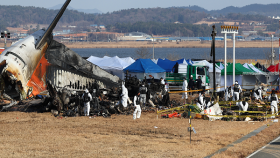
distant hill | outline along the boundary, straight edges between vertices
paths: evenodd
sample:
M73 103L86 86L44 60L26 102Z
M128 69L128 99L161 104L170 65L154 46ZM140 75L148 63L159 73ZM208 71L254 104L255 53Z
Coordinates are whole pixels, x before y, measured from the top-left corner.
M88 22L87 26L91 24L108 25L112 25L116 23L126 23L147 22L153 21L154 22L168 23L172 23L177 21L181 23L194 23L199 21L207 16L207 14L187 9L179 8L159 8L137 9L130 9L115 11L111 13L95 14L87 14L73 10L68 8L63 15L59 22L67 24L78 24L78 22ZM11 6L6 6L0 5L0 22L2 21L8 24L8 26L15 27L22 25L31 23L36 24L50 24L53 19L59 10L57 10L35 7Z
M103 12L95 8L93 9L76 9L72 7L69 5L67 8L70 10L76 10L80 12L88 13L93 14L100 14ZM59 4L52 7L46 9L51 9L56 10L61 8L63 4Z
M220 10L213 10L209 11L205 9L198 6L180 7L179 8L189 9L191 10L208 13L208 14L213 15L226 15L230 13L234 13L249 14L255 15L259 14L260 15L271 16L275 16L280 15L280 4L266 4L268 5L260 4L250 4L252 5L247 5L243 7L237 7L231 6L224 8Z

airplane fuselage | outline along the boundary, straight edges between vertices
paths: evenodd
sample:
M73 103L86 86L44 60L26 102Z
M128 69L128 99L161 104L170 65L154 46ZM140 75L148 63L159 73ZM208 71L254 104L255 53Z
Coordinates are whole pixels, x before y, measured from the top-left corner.
M25 92L20 92L26 94L28 92L29 88L27 84L30 79L40 60L44 54L47 48L47 43L40 49L35 49L35 45L38 39L40 39L45 32L44 30L39 30L31 35L17 42L10 47L5 50L0 56L1 75L5 75L2 77L5 78L4 76L8 77L8 80L13 83L14 81L19 87L21 83L21 87L17 88L20 89L24 91ZM24 97L22 98L26 98L26 96Z

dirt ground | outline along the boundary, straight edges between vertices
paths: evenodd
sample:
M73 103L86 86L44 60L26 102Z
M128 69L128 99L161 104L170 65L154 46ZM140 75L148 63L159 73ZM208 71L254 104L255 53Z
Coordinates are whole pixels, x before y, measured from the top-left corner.
M189 132L186 131L189 126L188 119L173 118L171 119L157 119L156 113L142 113L140 120L133 120L131 115L114 115L110 118L96 117L97 118L81 117L55 117L50 113L0 112L0 123L1 127L0 132L0 151L1 157L102 157L204 157L210 154L245 135L268 122L256 122L252 123L244 122L218 121L208 121L200 119L196 119L192 120L192 126L197 131L197 135L192 133L192 143L190 144Z

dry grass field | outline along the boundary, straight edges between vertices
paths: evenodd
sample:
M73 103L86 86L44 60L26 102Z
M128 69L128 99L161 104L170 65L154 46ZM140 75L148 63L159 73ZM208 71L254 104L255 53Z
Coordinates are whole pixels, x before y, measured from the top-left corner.
M192 134L192 145L189 141L189 133L186 131L189 126L188 119L172 118L174 119L156 119L156 113L142 113L141 119L137 120L132 120L132 115L114 115L110 118L96 117L97 118L81 117L70 118L60 117L55 117L50 113L34 113L12 112L0 112L0 123L1 127L0 132L0 153L1 157L93 157L204 157L229 144L268 122L256 122L252 123L244 122L218 121L209 121L198 119L192 120L192 125L196 130L198 134ZM269 127L274 129L274 126Z

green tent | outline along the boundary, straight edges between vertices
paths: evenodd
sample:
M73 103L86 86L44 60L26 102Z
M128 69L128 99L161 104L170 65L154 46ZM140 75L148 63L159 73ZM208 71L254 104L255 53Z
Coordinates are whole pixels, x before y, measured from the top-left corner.
M241 64L240 63L236 63L235 66L235 75L242 75L248 73L253 73L255 72L246 68ZM228 65L227 68L227 75L233 75L233 65L232 63ZM221 72L221 75L224 75L224 68Z

